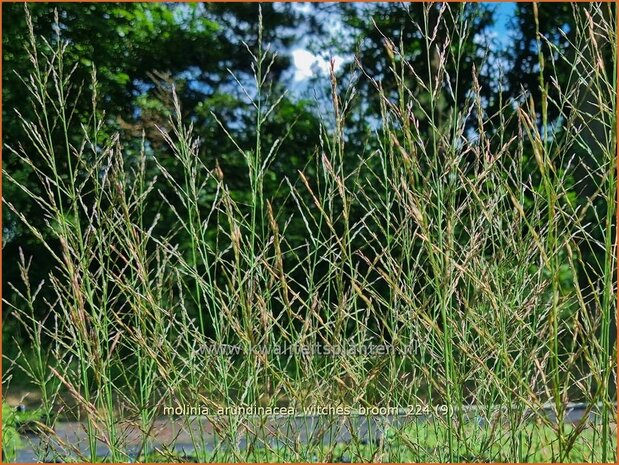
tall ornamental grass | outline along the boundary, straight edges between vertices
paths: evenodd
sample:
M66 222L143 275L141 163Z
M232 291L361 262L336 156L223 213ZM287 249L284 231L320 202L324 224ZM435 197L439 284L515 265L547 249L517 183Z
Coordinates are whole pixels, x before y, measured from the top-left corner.
M423 18L411 18L424 36L427 74L419 74L404 55L404 43L383 38L396 88L387 90L357 62L357 78L371 81L382 110L363 155L349 149L354 116L355 80L346 89L331 72L332 109L323 116L320 147L307 147L308 168L279 179L284 195L275 200L265 195L264 180L287 139L266 145L263 129L282 99L269 88L270 55L266 46L247 50L255 71L253 88L242 87L254 116L255 139L250 147L237 143L223 120L220 124L236 146L249 174L248 199L235 196L215 158L198 157L199 142L184 120L175 93L171 120L160 131L170 149L166 163L144 137L139 154L127 150L119 136L108 137L94 67L91 83L74 83L64 41L36 41L29 19L31 73L23 78L36 118L26 119L15 109L28 140L6 140L4 157L17 157L36 174L36 187L3 171L5 182L17 184L44 213L43 229L5 197L3 202L44 246L56 265L42 284L29 282L33 258L21 254L22 284L5 285L5 312L22 323L35 355L19 357L9 369L24 372L41 393L43 417L39 424L39 458L89 461L180 460L173 440L161 445L156 425L165 407L200 406L205 416L185 415L176 419L191 435L192 457L201 461L409 461L416 462L491 461L616 461L616 239L616 23L609 3L574 6L574 40L565 52L538 34L541 101L532 101L525 92L500 102L498 111L490 115L482 98L480 74L497 65L490 59L468 76L459 75L466 57L463 46L469 30L460 5L425 5ZM89 444L66 443L53 430L59 417L72 415L84 423ZM280 417L218 414L219 407L295 407L297 415ZM300 349L277 354L276 347L342 348L384 346L385 352L335 356ZM362 412L374 406L399 408L397 417L374 416L367 433L361 432ZM321 406L348 408L349 415L302 416L303 409ZM78 122L71 109L83 97L92 101L91 120ZM570 402L584 402L587 414L575 422L567 421ZM559 62L570 67L569 80L560 80L554 71ZM333 433L335 424L351 430L346 442ZM126 448L129 433L140 438L138 450ZM435 33L446 21L457 26L444 35ZM559 121L548 121L548 107L559 109ZM587 198L574 196L584 184L590 187Z

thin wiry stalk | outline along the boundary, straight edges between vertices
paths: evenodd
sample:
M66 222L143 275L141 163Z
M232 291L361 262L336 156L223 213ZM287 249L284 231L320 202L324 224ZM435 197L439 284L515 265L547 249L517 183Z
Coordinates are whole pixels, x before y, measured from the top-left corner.
M83 127L72 119L71 103L78 98L62 40L40 47L30 29L31 79L24 79L36 109L36 121L20 118L32 151L11 143L8 150L31 168L39 182L38 190L5 173L46 215L43 232L7 199L5 204L44 246L57 265L42 288L29 285L29 259L21 259L23 289L13 285L14 300L4 299L31 337L34 362L19 361L41 391L48 418L68 393L65 408L87 422L87 452L60 443L47 424L44 457L98 461L98 441L110 448L109 461L152 460L157 439L156 421L166 406L205 405L208 414L178 418L200 461L335 461L345 456L354 461L614 461L614 358L611 329L614 322L616 178L616 68L610 77L602 60L618 58L606 50L616 36L616 21L599 5L575 9L575 41L565 53L537 33L541 101L532 103L525 94L500 102L497 114L487 114L481 81L491 55L464 77L467 5L427 4L418 25L428 74L422 77L408 59L405 44L383 36L395 89L388 89L358 61L359 78L370 82L380 105L379 129L362 142L369 148L360 154L352 151L357 82L345 87L333 68L329 76L333 113L322 121L319 147L308 148L306 168L281 180L285 195L271 199L264 182L287 139L267 144L267 127L283 97L270 88L269 71L275 59L263 42L261 16L257 49L247 48L255 70L255 89L237 80L254 120L246 147L217 115L213 115L248 166L247 198L231 190L225 173L216 161L203 159L191 126L185 126L178 98L172 89L173 118L160 131L179 170L174 172L144 138L138 153L122 146L120 135L104 138L105 120L98 112L95 92L91 121ZM285 418L220 414L217 409L233 407L282 407L338 406L356 412L369 407L396 407L408 412L397 423L373 414ZM273 350L282 344L331 347L385 345L393 349L383 354L325 355L301 351L279 354ZM586 416L572 425L566 417L572 399L586 403ZM139 432L138 456L130 458L125 442L128 423ZM174 440L157 448L166 460L177 459ZM557 79L556 63L572 63L568 82ZM343 444L334 432L343 423L349 426L351 439ZM35 305L47 306L49 321L36 321ZM369 420L366 445L358 418ZM560 123L549 121L549 107L561 114ZM574 191L592 185L584 197L574 199ZM40 302L41 288L54 298ZM313 429L313 437L301 437L300 431ZM52 340L51 350L45 350L43 337ZM239 353L218 351L226 344ZM274 428L278 442L269 440Z

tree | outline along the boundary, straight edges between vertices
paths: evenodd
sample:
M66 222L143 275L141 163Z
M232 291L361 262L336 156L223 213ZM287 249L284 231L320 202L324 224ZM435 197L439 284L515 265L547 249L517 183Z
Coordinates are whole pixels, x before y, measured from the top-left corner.
M69 81L71 89L66 104L71 115L70 144L80 140L81 124L92 125L92 69L96 69L98 101L97 117L105 121L99 142L102 147L116 131L120 131L127 165L134 164L141 149L141 134L144 130L148 140L146 151L174 173L179 173L170 156L170 147L163 143L158 128L168 128L172 109L171 94L174 85L186 120L193 122L196 133L202 138L201 155L206 166L214 168L218 162L228 178L238 178L230 183L234 195L242 198L249 189L243 159L215 119L215 115L244 148L252 145L254 117L252 107L239 88L238 82L250 87L253 79L250 52L256 49L258 40L258 5L178 4L147 3L57 4L38 3L27 5L38 49L57 48L60 38L67 44L64 53L65 71L72 73ZM15 148L22 144L28 151L28 140L15 113L17 109L26 121L36 121L35 109L24 105L29 97L21 79L27 79L32 67L26 48L29 44L27 20L23 4L7 4L3 9L3 95L4 143ZM265 126L265 145L287 135L287 143L282 145L282 156L272 167L281 174L306 163L307 148L316 142L317 124L306 103L284 98ZM265 85L274 96L281 91L281 83L290 64L286 53L295 40L294 24L300 20L300 14L289 5L266 4L260 7L264 23L262 42L273 44L267 53L267 62L274 59ZM26 256L37 255L39 265L31 270L31 280L36 283L47 277L53 265L46 252L6 207L3 211L4 237L4 279L17 285L20 280L17 264L18 249L22 248ZM48 234L52 233L45 219L19 188L9 182L3 182L5 198ZM38 181L31 168L15 156L4 156L4 171L26 185L36 186ZM159 221L159 228L173 228L174 218L170 216ZM53 143L61 149L65 142L59 133ZM160 207L154 204L147 214L153 219ZM165 184L156 186L169 198ZM151 159L147 168L153 174L156 169ZM280 186L268 185L269 192L274 192ZM200 200L205 206L209 200L208 195ZM296 120L295 131L290 130Z

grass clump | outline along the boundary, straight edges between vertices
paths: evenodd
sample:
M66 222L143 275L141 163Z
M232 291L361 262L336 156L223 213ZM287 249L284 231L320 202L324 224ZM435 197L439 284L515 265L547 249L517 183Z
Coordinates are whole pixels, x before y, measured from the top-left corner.
M305 170L286 175L277 201L265 195L264 181L285 139L268 144L263 131L283 97L271 93L267 76L272 63L262 44L249 52L256 78L253 89L238 81L254 115L255 136L249 145L235 140L223 121L217 120L246 164L249 195L241 198L233 193L219 164L200 157L192 126L184 124L180 102L172 89L173 115L160 133L169 151L157 154L144 138L138 152L126 150L119 135L106 136L98 104L96 70L92 72L91 119L75 122L71 108L75 104L63 41L38 47L30 26L31 75L24 78L37 120L20 119L32 150L10 143L6 150L31 168L37 179L37 190L4 172L44 212L45 232L7 199L3 202L44 246L57 265L45 283L53 298L43 298L29 282L29 260L22 258L23 291L13 287L19 301L4 301L24 325L37 355L34 362L21 367L40 391L49 429L46 447L61 456L97 462L101 442L109 451L106 461L153 460L166 449L175 458L176 438L161 440L152 432L166 406L202 406L211 429L186 414L178 420L189 432L193 459L201 461L457 461L614 461L616 457L616 365L611 330L615 323L616 85L607 60L616 64L616 26L601 4L575 16L576 42L569 53L554 48L553 60L571 63L574 79L555 80L553 64L539 55L540 87L559 86L556 102L545 91L535 103L522 94L500 104L497 112L489 115L481 95L480 69L474 69L467 88L454 88L449 73L461 70L463 37L469 32L461 9L427 4L417 22L429 66L422 77L408 61L402 45L384 37L396 88L388 90L358 62L359 75L373 84L382 112L364 154L350 150L354 82L346 89L331 71L332 113L324 117L321 140ZM277 437L271 438L269 416L218 415L217 410L234 406L290 407L298 411L319 406L348 408L387 407L406 409L417 405L446 407L449 415L413 419L382 437L369 431L370 442L355 433L346 445L321 428L310 444L297 436L301 415L291 415ZM54 412L63 409L85 425L87 445L61 444L53 436ZM385 346L382 354L326 355L316 353L316 347L364 347ZM570 402L584 402L588 411L572 425L565 418ZM575 202L573 176L596 187L588 197ZM459 26L447 36L433 34L447 16ZM561 132L546 118L549 105L563 114ZM137 432L137 451L128 451L129 426ZM35 306L46 305L50 321L34 318ZM469 421L470 408L480 409L481 424ZM506 408L499 419L491 411L495 405ZM278 352L281 347L314 348Z

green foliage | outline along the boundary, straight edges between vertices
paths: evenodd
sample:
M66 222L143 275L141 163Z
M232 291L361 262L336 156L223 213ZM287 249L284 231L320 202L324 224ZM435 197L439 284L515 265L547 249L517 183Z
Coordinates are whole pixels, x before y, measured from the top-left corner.
M327 112L287 94L283 74L286 64L263 41L269 37L285 48L293 37L273 35L294 16L286 7L145 4L117 5L110 13L94 4L83 17L97 24L89 37L73 5L59 11L55 27L67 35L35 39L50 10L37 6L27 21L27 53L7 55L16 68L24 65L23 85L30 105L7 134L6 210L22 224L21 236L6 242L5 257L14 257L18 280L4 301L21 332L12 369L22 370L42 393L42 410L51 424L59 404L84 422L88 445L75 452L78 460L98 461L98 440L108 445L112 462L128 461L124 421L136 422L141 452L152 451L154 423L164 406L201 404L214 410L232 405L345 406L449 405L452 413L437 424L412 423L368 448L355 436L349 449L322 435L304 449L298 441L264 449L256 446L259 436L241 417L208 416L222 446L211 453L204 425L190 438L199 460L294 460L335 459L333 448L342 447L358 460L572 460L613 459L614 391L612 345L616 257L613 231L616 209L614 106L616 86L599 61L615 38L616 26L600 5L587 6L573 21L576 44L598 32L604 39L580 48L546 44L558 56L548 58L538 45L539 101L485 83L488 51L475 40L490 19L483 6L441 4L344 8L349 28L359 29L360 81L329 74L332 106ZM261 352L284 345L363 346L377 343L395 349L381 356ZM486 418L490 427L468 423L467 406L510 406L506 418ZM600 425L567 424L568 401L582 401L594 410ZM592 79L563 80L561 66L573 53L578 59L568 71ZM542 41L539 12L533 7L536 44ZM588 162L572 165L571 154L581 147ZM565 109L565 119L552 117L551 105ZM211 352L232 344L242 354ZM98 60L98 42L112 36ZM576 185L585 180L593 186L587 193ZM555 97L547 89L550 83L559 86ZM137 44L121 47L128 36ZM8 94L19 109L27 106ZM382 56L369 46L381 44ZM249 447L240 448L250 431ZM558 420L546 418L550 407ZM179 421L190 428L191 417ZM192 53L180 53L190 43Z
M35 428L34 424L41 420L42 412L40 409L26 410L22 411L9 405L4 400L2 403L2 444L3 462L15 462L18 450L23 447L23 441L21 440L19 432Z
M153 158L156 151L158 161L174 172L179 167L171 165L169 146L162 139L160 129L167 130L171 104L169 94L173 85L184 108L184 117L193 120L197 133L202 140L201 155L210 168L218 164L226 175L235 198L246 198L248 179L241 168L243 161L215 118L227 125L243 147L251 147L254 143L248 126L253 118L252 109L236 85L236 78L246 82L251 72L244 43L253 44L256 39L256 5L174 4L129 3L125 4L56 5L40 3L28 5L37 46L51 54L61 39L64 44L63 60L66 71L72 70L70 90L66 104L72 108L67 137L74 143L80 138L83 124L90 128L97 121L104 123L97 133L98 151L109 143L114 132L119 130L123 135L127 166L135 165L140 149L140 140L143 130L148 138L146 171L155 173ZM3 74L3 130L5 147L21 144L28 150L34 150L14 113L17 108L25 120L36 120L37 108L21 104L28 100L28 93L20 81L30 73L31 64L26 48L29 42L24 5L12 4L3 9L3 66L8 72ZM285 109L287 115L274 114L265 132L270 142L292 132L282 158L293 161L292 165L279 163L272 168L279 174L288 169L301 169L307 162L307 158L298 156L302 149L317 143L317 118L301 104L288 100L276 110ZM18 248L40 258L31 276L35 283L44 280L53 266L51 258L31 232L8 210L3 209L4 235L3 252L5 259L4 277L8 282L19 283ZM301 17L288 6L276 7L265 5L262 12L265 23L269 25L264 37L274 42L270 57L275 57L268 77L274 87L290 63L284 52L294 41L293 26ZM3 195L33 219L33 224L45 235L54 236L58 226L58 219L47 227L43 212L14 183L6 183ZM17 157L5 157L4 167L19 182L32 185L34 193L38 193L37 176L32 168ZM92 90L91 67L97 70L96 120L92 118L93 102L85 95ZM58 127L51 135L53 144L61 154L64 149L64 139ZM3 329L20 340L20 330L9 319ZM68 177L68 166L61 156L56 167L61 177ZM157 228L168 229L174 220L171 216L160 218ZM204 209L213 198L213 193L206 191L199 198ZM144 221L151 223L162 206L154 206L150 216L148 211ZM272 182L265 187L270 194L282 186ZM187 243L189 238L178 237L181 243ZM234 69L236 75L232 76L227 69ZM276 179L273 171L269 179Z
M446 426L438 421L428 421L415 426L397 427L386 427L381 441L360 444L350 443L340 443L328 446L317 445L313 446L302 445L295 451L282 447L259 447L244 456L248 463L317 462L340 463L422 463L435 462L443 449L447 432ZM480 426L474 420L465 425L461 434L475 438L466 447L462 447L455 456L457 461L463 463L500 463L509 461L503 454L511 438L509 433L500 427ZM557 446L552 427L538 425L525 425L519 432L518 444L525 452L524 461L534 463L548 463L557 461ZM598 433L592 428L578 435L567 459L569 463L593 463L601 461L599 452L592 447L594 436ZM145 461L157 463L162 462L190 462L202 459L190 454L158 453L145 456ZM209 463L235 463L236 455L225 451L215 451L207 455L204 460ZM575 432L574 427L569 427L568 432Z
M22 443L17 430L18 414L14 407L10 406L3 401L2 406L2 445L3 461L10 462L15 461L17 452L21 447Z

